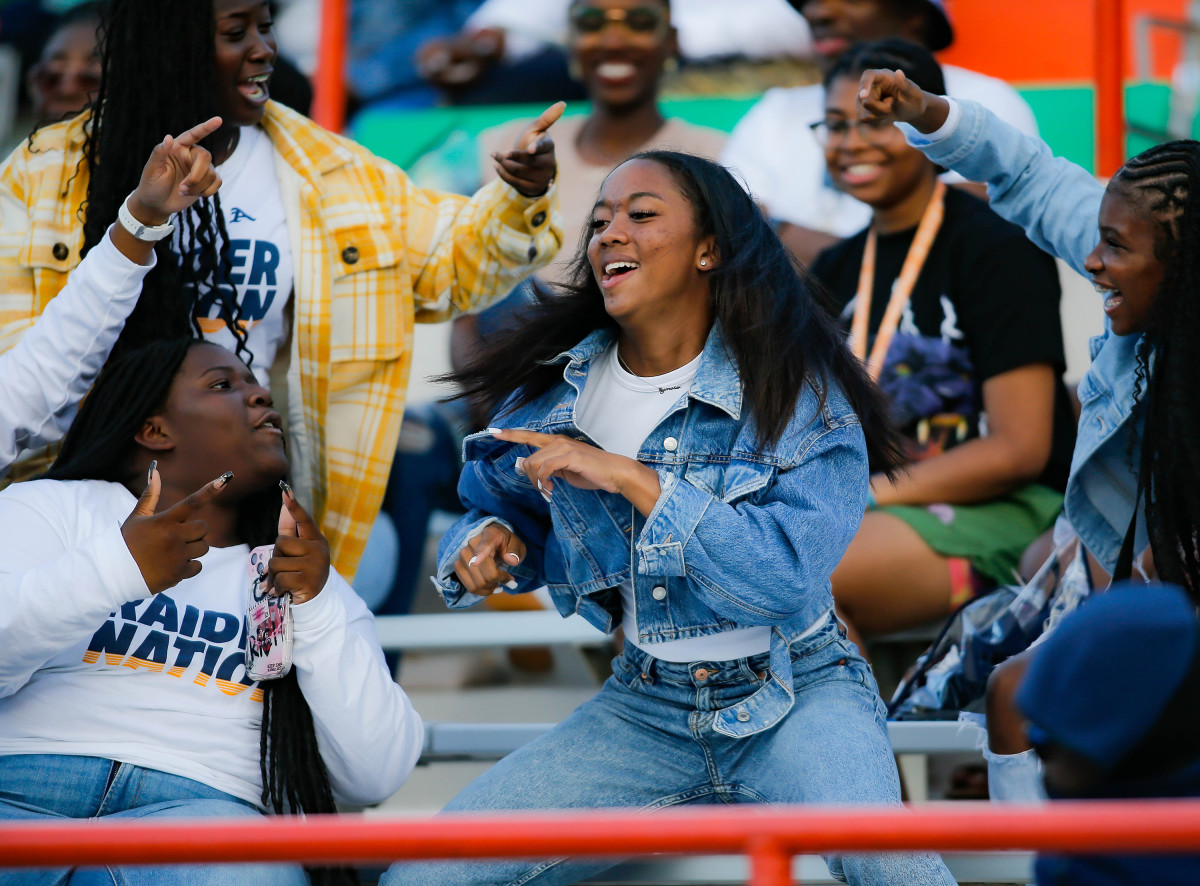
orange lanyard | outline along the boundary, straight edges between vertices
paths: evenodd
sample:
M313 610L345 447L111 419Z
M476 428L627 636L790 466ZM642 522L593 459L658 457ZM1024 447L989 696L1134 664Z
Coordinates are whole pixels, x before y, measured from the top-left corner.
M867 363L867 370L873 380L877 380L904 310L910 300L913 288L942 223L944 212L945 183L938 180L932 198L924 212L898 278L895 283ZM860 272L850 338L851 351L862 361L865 357L876 264L877 234L873 227L868 233Z

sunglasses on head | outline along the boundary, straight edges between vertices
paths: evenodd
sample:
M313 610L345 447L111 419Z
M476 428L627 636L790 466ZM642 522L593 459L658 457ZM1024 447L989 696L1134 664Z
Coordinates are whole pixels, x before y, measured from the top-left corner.
M663 11L654 7L637 7L630 9L603 9L592 6L575 6L570 13L570 19L573 26L579 33L599 33L608 23L620 23L632 31L644 34L650 33L658 29L664 19Z

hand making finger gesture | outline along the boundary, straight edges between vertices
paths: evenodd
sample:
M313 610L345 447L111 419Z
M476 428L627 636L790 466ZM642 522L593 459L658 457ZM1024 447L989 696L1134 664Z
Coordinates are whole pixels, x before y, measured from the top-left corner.
M527 198L534 198L546 193L556 173L556 163L553 138L546 132L562 115L566 105L560 101L551 106L523 131L516 141L513 149L506 154L492 153L499 177Z
M906 77L903 71L872 69L864 72L861 79L857 99L859 119L866 120L885 118L911 124L921 132L933 132L945 122L950 107L943 97L927 93Z
M493 430L493 435L502 440L534 447L533 454L517 461L517 470L525 475L548 501L554 493L555 477L576 488L606 491L624 496L646 516L652 510L661 490L657 472L633 459L607 451L565 435L554 435L522 430Z
M167 223L173 214L188 208L198 199L214 195L221 185L221 178L213 167L210 153L198 143L217 130L222 122L221 117L214 117L175 137L168 135L155 147L145 165L137 188L129 197L129 210L138 221L148 225L159 225Z
M465 590L480 597L494 593L501 584L511 589L517 588L517 582L507 570L523 561L526 554L526 547L523 541L510 530L498 523L490 523L479 533L468 539L460 551L454 567L455 573Z
M314 520L296 500L289 485L281 481L283 498L273 555L268 565L268 586L272 594L291 593L293 604L302 604L319 594L328 580L330 569L330 554L328 544Z
M161 513L156 513L161 487L161 480L154 461L150 468L148 482L133 511L122 525L122 535L151 592L157 594L200 572L203 566L197 560L210 550L206 538L209 526L202 520L195 518L196 513L219 495L233 475L227 472Z

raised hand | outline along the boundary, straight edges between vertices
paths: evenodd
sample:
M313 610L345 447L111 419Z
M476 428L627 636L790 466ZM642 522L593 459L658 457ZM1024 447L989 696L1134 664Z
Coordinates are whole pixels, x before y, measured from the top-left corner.
M330 557L329 546L314 520L296 500L289 485L281 481L283 496L274 551L268 566L268 586L272 594L290 593L294 604L301 604L318 595L328 580L330 569Z
M857 99L859 119L865 120L888 118L911 124L920 131L926 133L933 132L944 124L949 111L949 106L944 97L925 92L918 86L910 81L902 71L872 69L864 72L861 79Z
M562 115L566 105L560 101L551 106L522 132L511 151L505 154L492 153L498 176L523 195L532 198L540 196L547 191L556 173L556 162L553 138L546 132Z
M526 556L526 546L522 540L501 524L491 522L478 534L469 539L461 550L455 564L454 571L466 591L479 596L486 596L496 591L501 584L515 590L517 581L505 569L519 564Z
M222 122L221 117L214 117L176 137L168 135L153 150L144 168L137 188L129 198L129 209L136 219L146 225L164 225L173 214L189 207L198 199L215 194L221 185L220 175L213 169L211 154L198 143L218 129Z
M531 431L496 429L491 432L500 440L534 446L534 453L517 463L517 467L549 502L554 490L554 477L576 488L606 491L624 496L644 515L649 515L662 489L657 472L635 460L613 453L564 435L551 435Z
M234 475L229 471L161 513L156 513L161 487L161 479L154 462L151 466L147 485L130 515L122 525L122 536L151 592L157 594L200 572L203 566L197 560L210 550L207 541L208 525L202 520L194 519L197 512L218 496Z

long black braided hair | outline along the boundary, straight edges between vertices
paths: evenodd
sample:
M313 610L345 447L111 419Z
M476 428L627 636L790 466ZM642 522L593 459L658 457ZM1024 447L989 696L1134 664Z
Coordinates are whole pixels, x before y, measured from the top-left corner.
M1200 141L1180 140L1158 145L1127 161L1110 183L1110 192L1128 196L1160 229L1154 256L1164 264L1165 276L1149 311L1145 330L1137 350L1134 408L1144 410L1145 420L1137 459L1140 482L1145 498L1145 514L1156 571L1161 579L1182 586L1194 601L1200 602L1200 405L1194 386L1200 375L1200 253L1195 246L1200 243Z
M83 255L100 242L123 201L137 187L146 158L166 134L176 135L215 115L215 20L212 0L108 0L102 8L100 32L101 82L93 105L81 163L89 173L86 201L79 209L84 231ZM183 260L172 251L172 237L156 245L157 265L145 278L139 303L127 321L116 347L118 352L153 339L201 334L194 305L211 297L219 307L220 316L236 338L238 355L250 362L238 304L228 280L231 267L227 252L228 238L218 195L198 201L176 221ZM204 143L215 155L222 146L212 140L230 138L224 128Z
M43 477L60 480L94 479L118 482L135 489L141 481L133 465L135 450L133 440L147 418L164 408L170 388L190 348L203 340L181 337L154 341L110 357L65 437L59 456ZM329 776L319 752L312 716L293 669L285 678L262 682L264 703L260 736L260 764L263 805L277 813L330 813L336 811ZM272 485L243 499L237 522L238 539L251 546L274 543L282 501L279 487ZM337 868L319 868L309 871L316 885L357 882L352 870Z

